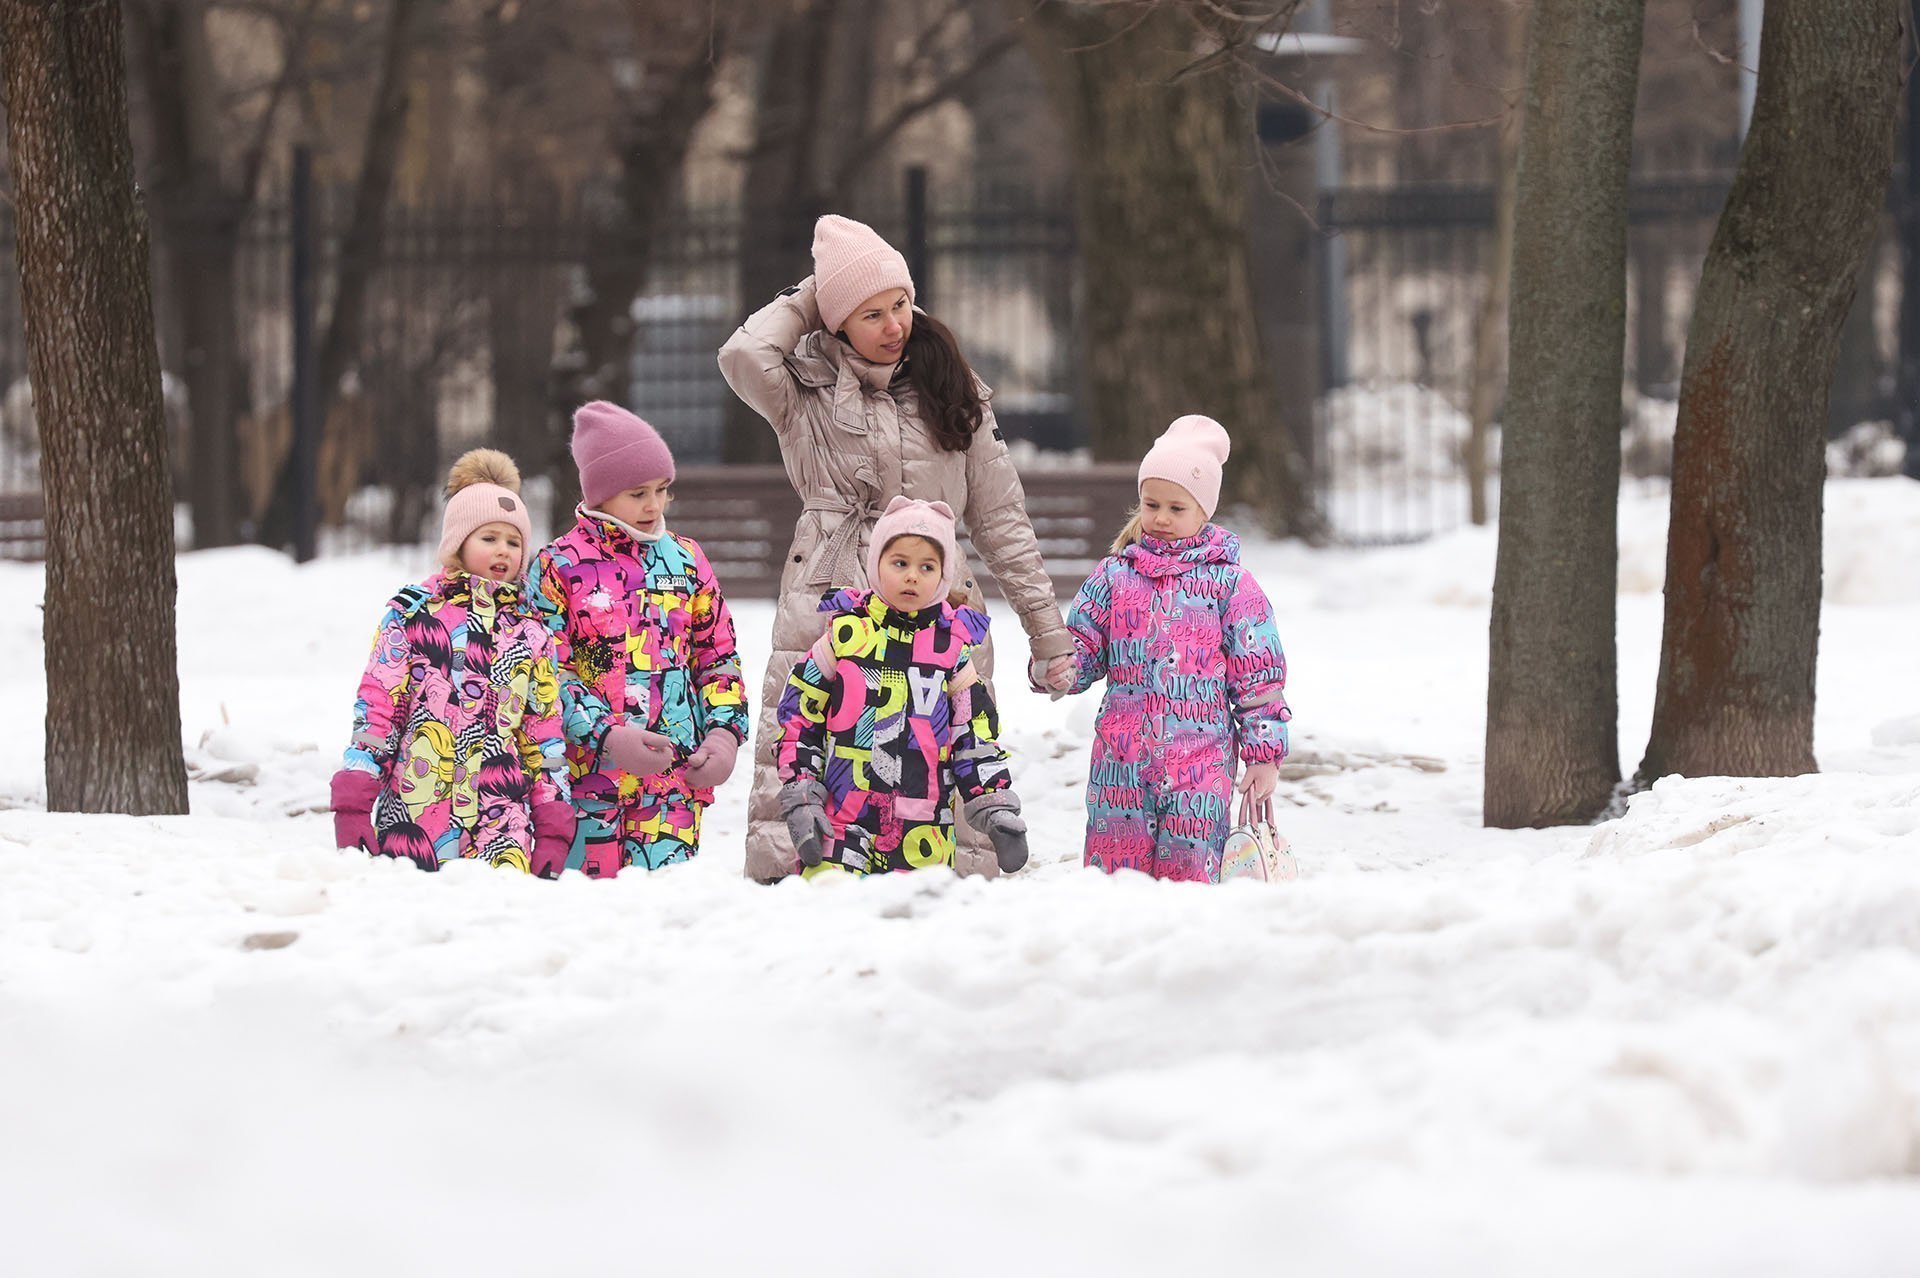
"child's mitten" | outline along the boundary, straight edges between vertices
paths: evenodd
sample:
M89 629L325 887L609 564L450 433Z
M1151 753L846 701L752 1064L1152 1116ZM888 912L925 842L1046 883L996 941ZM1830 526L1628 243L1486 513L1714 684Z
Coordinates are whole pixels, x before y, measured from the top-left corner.
M780 791L780 804L797 852L803 865L810 867L820 864L826 843L833 837L832 825L824 810L829 797L825 787L820 781L809 778L800 778L785 784Z
M379 787L378 778L369 773L352 769L342 769L332 777L330 792L338 848L360 848L369 852L377 851L378 846L370 815Z
M690 788L701 789L717 787L728 779L735 765L739 746L739 739L732 731L722 728L708 731L700 746L688 759L684 777Z
M672 743L667 737L634 724L621 724L608 729L603 739L601 752L604 760L612 762L616 768L636 777L646 777L667 771L673 764Z
M978 796L964 804L968 821L988 835L994 847L997 861L1002 872L1010 875L1026 865L1029 855L1025 822L1019 814L1021 809L1018 797L1009 791L997 791Z
M569 803L557 799L535 804L532 810L533 845L530 868L535 875L549 879L557 878L562 871L574 837L576 822L575 812Z

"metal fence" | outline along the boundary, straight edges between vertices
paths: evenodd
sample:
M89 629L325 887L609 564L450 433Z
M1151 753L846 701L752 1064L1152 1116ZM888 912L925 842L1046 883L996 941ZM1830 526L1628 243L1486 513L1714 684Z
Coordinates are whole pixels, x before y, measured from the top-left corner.
M355 372L339 395L317 463L324 551L422 539L437 518L437 484L453 455L486 442L520 457L537 513L546 495L538 473L565 460L553 371L570 348L567 317L608 252L645 253L645 281L626 313L632 325L625 394L689 464L715 463L733 398L718 374L713 353L740 318L766 299L741 295L743 216L736 208L677 208L649 245L621 238L610 218L548 198L456 200L393 207L369 291ZM1415 538L1464 523L1468 506L1463 464L1476 320L1485 294L1493 199L1488 187L1337 189L1321 196L1315 245L1322 351L1312 444L1316 487L1338 536L1355 543ZM1009 434L1052 450L1081 446L1087 432L1078 408L1076 251L1069 202L1058 193L1002 190L861 209L890 240L911 247L925 299L963 336ZM1627 421L1629 454L1655 470L1671 418L1693 290L1728 182L1725 173L1645 181L1634 188L1630 229ZM233 257L234 306L239 337L236 489L248 531L258 523L291 438L287 404L293 373L288 202L270 198L243 225ZM9 208L0 210L0 493L37 488L37 448L26 381ZM200 281L156 280L176 474L184 503L192 421L167 292ZM324 191L316 203L318 309L326 315L346 207ZM1867 326L1875 355L1891 345L1886 322ZM1875 316L1898 312L1876 288Z

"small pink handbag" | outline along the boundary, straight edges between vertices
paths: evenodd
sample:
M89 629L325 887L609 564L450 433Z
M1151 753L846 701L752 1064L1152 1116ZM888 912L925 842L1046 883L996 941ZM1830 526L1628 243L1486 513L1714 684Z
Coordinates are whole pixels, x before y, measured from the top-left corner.
M1269 882L1294 880L1298 875L1298 866L1287 839L1278 833L1274 823L1272 805L1270 797L1252 810L1242 807L1240 823L1232 828L1225 844L1220 880L1249 879Z

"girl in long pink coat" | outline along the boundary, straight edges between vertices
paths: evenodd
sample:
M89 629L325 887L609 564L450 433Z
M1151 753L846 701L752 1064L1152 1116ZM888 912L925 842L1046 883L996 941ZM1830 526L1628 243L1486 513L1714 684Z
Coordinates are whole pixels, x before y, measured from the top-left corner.
M1209 418L1188 415L1173 422L1139 468L1141 506L1078 593L1066 619L1077 653L1051 666L1036 684L1077 693L1104 679L1108 685L1096 723L1087 795L1086 864L1110 872L1130 868L1163 879L1217 882L1237 793L1243 812L1265 800L1277 783L1277 766L1287 753L1290 712L1284 696L1286 662L1267 597L1239 559L1239 538L1211 522L1229 444L1225 429Z
M440 552L443 570L395 595L382 619L355 703L352 740L331 786L337 845L408 859L429 871L452 859L477 859L500 867L555 873L573 834L553 646L546 629L524 597L520 580L531 532L515 466L499 451L472 450L450 472Z

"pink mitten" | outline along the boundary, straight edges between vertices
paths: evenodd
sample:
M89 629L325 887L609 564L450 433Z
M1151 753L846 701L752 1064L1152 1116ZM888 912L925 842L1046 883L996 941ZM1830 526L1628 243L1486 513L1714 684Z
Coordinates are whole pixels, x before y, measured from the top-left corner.
M351 769L343 769L335 774L331 781L330 796L336 834L336 846L340 848L358 847L369 852L378 851L377 839L372 826L370 813L379 789L379 779L370 773Z
M737 760L739 740L733 732L723 728L710 731L688 761L684 776L690 788L699 789L718 787L729 778Z
M618 769L637 777L646 777L666 771L673 763L672 742L663 735L631 724L624 724L610 728L605 735L602 745L603 761L610 761Z
M575 812L569 803L557 799L536 804L532 811L533 845L530 869L534 875L544 878L557 878L563 869L574 838L576 822Z

